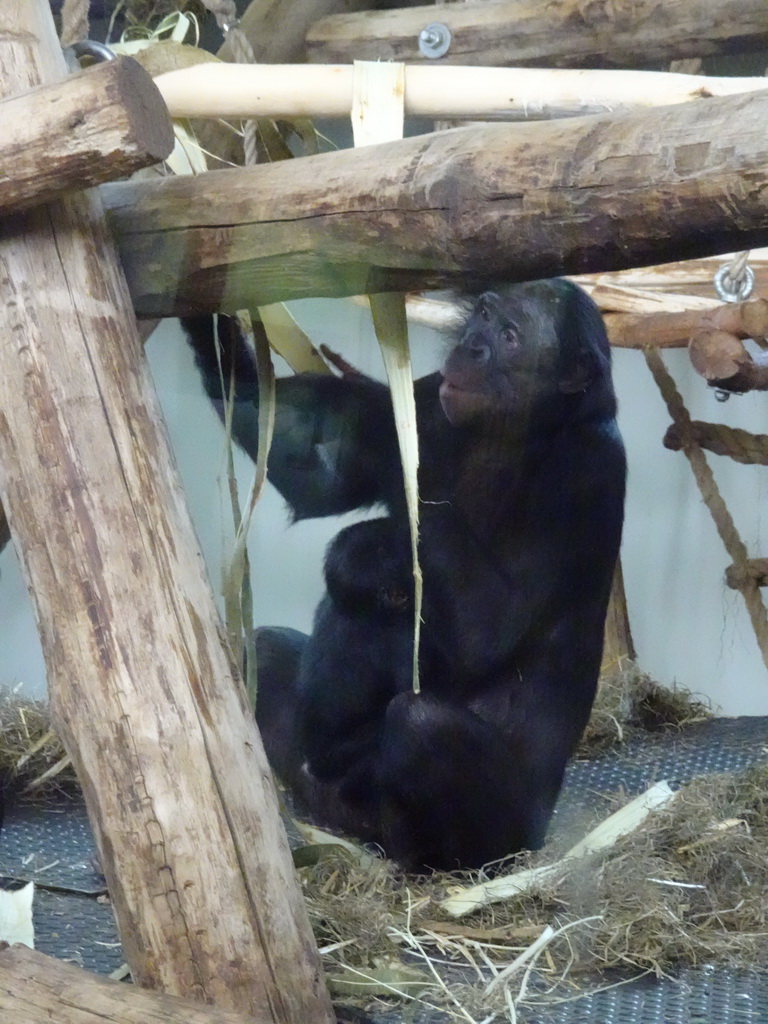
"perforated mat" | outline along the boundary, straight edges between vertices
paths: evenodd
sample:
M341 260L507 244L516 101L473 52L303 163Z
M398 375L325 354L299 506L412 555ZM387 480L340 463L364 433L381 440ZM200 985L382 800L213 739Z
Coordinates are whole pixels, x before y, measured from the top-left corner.
M95 862L95 848L83 806L75 803L49 808L17 807L9 814L0 836L0 874L19 879L34 879L39 886L35 902L35 926L39 950L74 962L90 970L107 973L120 966L122 958L110 907L103 899L103 881ZM600 806L600 793L639 792L660 778L679 784L705 773L738 770L768 758L768 718L741 718L701 723L675 735L667 733L629 743L619 751L594 760L571 764L553 828L557 829L582 809ZM707 967L686 970L675 980L644 979L541 1010L522 1011L519 1019L527 1024L768 1024L768 965L757 965L754 973L740 973ZM392 1011L377 1015L376 1022L393 1024L403 1018ZM407 1019L425 1022L439 1018L421 1015Z

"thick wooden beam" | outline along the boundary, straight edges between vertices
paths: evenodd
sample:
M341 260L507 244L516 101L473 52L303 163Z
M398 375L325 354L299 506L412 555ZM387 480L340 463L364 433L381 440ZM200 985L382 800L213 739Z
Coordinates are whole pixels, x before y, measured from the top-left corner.
M310 61L324 63L346 62L353 59L423 61L418 44L419 34L428 23L439 22L449 27L452 37L448 53L439 60L444 63L495 65L530 65L576 67L646 67L680 58L763 50L768 44L764 0L676 0L633 0L632 4L566 0L469 0L465 2L415 7L408 10L370 11L347 15L337 14L316 21L307 34L307 50Z
M283 1024L330 1024L332 1013L279 814L277 798L242 682L226 646L135 325L135 319L97 195L93 190L2 220L0 245L0 492L39 623L55 724L75 764L87 804L127 960L137 983ZM59 79L67 73L47 0L3 0L0 39L0 97Z
M7 213L47 201L68 191L78 190L127 175L168 157L175 143L171 121L159 91L148 73L131 57L119 57L57 82L0 102L0 123L3 127L0 139L0 211Z
M768 120L768 93L755 93L624 114L531 124L477 126L264 166L213 172L203 176L101 186L138 314L146 317L222 309L226 311L290 298L463 285L480 276L513 280L619 269L738 250L768 243L768 139L762 127Z
M266 1024L270 1018L245 1016L166 995L151 993L137 987L105 979L21 945L0 950L0 1019L18 1024L113 1024L236 1024Z

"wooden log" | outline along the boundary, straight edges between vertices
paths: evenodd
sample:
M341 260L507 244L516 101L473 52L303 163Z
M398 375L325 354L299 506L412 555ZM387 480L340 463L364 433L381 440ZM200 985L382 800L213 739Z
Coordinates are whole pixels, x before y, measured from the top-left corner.
M21 945L0 949L0 1019L18 1024L114 1024L238 1024L266 1024L271 1018L246 1016L167 995L148 992L137 987L105 979Z
M632 4L557 0L470 0L466 2L388 11L333 15L316 21L307 34L307 52L311 62L332 63L355 59L423 61L418 44L419 34L428 23L439 22L449 27L452 37L448 53L439 59L444 63L495 65L528 65L612 67L643 67L687 57L762 50L768 43L768 31L763 0L725 0L714 8L711 0L667 0L662 6L655 0L633 0Z
M636 660L636 650L634 645L629 617L621 563L619 560L615 570L606 618L603 657L603 666L607 667L618 664L624 659Z
M97 195L93 189L4 220L0 249L0 491L38 619L55 723L80 777L128 964L137 983L284 1024L332 1021L332 1012L280 818L277 798L242 683L225 643L131 309ZM4 0L0 72L0 96L59 79L66 73L47 0Z
M688 352L694 369L712 385L722 390L739 393L755 390L768 390L768 353L760 353L754 357L750 355L739 337L727 331L710 328L697 331L689 341Z
M668 105L768 89L765 77L714 77L641 71L557 70L431 66L404 66L405 85L402 94L406 114L429 117L494 120L542 120L599 113L618 113L641 108ZM354 65L265 65L208 63L172 69L154 79L173 117L234 119L254 117L293 118L308 117L349 118L352 109Z
M611 344L619 348L641 349L650 346L661 348L686 348L693 333L700 328L702 316L700 309L676 313L627 314L617 313L605 313L604 317Z
M218 309L229 311L291 298L466 285L479 278L521 279L610 270L741 249L768 243L767 183L768 140L762 128L768 118L768 94L755 93L620 115L528 124L471 127L271 165L212 172L192 178L101 185L138 315L161 316Z
M121 177L166 158L174 147L172 123L160 93L148 73L131 57L121 57L0 103L0 123L4 127L0 139L0 211L6 213L42 203L68 191L78 190Z
M663 264L620 271L574 276L574 280L593 294L599 289L597 302L606 300L602 308L609 310L620 309L624 311L632 311L628 306L612 304L617 294L613 289L633 289L638 293L657 292L663 293L668 301L678 295L707 297L710 305L716 305L720 301L716 296L713 282L716 272L732 260L734 254L724 254L719 256ZM758 248L751 251L749 257L749 265L755 273L755 294L768 293L768 250ZM645 312L649 310L635 307L634 312ZM675 311L691 307L686 304Z

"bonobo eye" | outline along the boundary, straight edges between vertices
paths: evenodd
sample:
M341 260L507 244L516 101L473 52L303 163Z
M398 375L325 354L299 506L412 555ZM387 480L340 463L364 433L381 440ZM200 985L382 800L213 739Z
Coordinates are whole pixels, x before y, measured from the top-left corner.
M483 298L481 298L478 304L477 311L483 320L490 321L491 317L491 312L486 300Z
M499 336L501 341L507 348L512 349L519 347L520 341L518 333L516 329L508 326L501 330Z

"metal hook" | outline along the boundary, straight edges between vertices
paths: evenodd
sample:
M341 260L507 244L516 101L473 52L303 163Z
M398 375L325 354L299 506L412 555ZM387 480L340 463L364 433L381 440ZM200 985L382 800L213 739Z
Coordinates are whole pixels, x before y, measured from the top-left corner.
M751 267L745 266L742 274L737 280L733 280L730 274L730 264L725 264L714 274L714 285L718 295L723 302L740 302L746 300L752 292L755 281L755 274Z
M80 71L79 57L90 56L97 62L103 62L116 59L116 54L104 43L94 40L87 39L75 42L63 51L68 65L72 71Z

